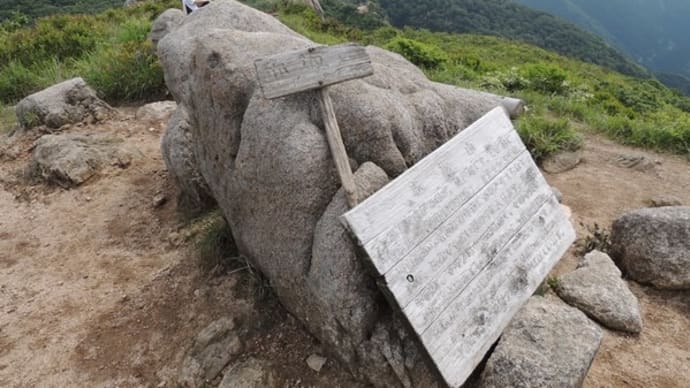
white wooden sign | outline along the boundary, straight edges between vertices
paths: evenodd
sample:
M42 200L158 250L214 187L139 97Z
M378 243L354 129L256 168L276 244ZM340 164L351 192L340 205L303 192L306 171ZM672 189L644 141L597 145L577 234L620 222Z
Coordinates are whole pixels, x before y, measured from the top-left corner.
M343 216L343 221L367 252L373 265L381 276L380 285L390 300L401 309L448 385L456 388L463 384L524 302L529 298L575 239L572 226L502 108L496 108Z
M374 70L365 48L354 44L343 44L331 47L320 46L298 51L290 52L256 60L255 65L257 76L264 98L269 99L282 97L309 90L318 89L318 97L330 150L345 193L348 205L353 208L358 202L356 187L347 154L336 118L335 110L329 94L327 86L354 79L372 75Z

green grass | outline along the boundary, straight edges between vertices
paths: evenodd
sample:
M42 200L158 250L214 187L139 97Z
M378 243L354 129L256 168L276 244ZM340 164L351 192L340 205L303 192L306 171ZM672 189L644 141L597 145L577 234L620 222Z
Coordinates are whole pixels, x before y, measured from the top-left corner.
M655 80L627 77L605 68L589 64L526 44L491 36L439 33L410 29L398 29L388 26L365 32L332 19L322 22L307 6L282 6L262 0L252 2L276 12L282 22L316 42L330 45L350 41L393 49L419 65L431 80L520 98L526 101L530 112L516 124L535 159L540 160L552 153L578 147L580 143L575 129L603 133L621 143L690 156L690 99L670 90ZM136 7L111 9L97 15L56 15L37 20L30 28L0 29L0 102L11 105L26 95L68 78L81 75L109 103L160 99L166 92L162 69L150 44L146 39L152 20L167 7L180 7L176 0L142 2Z
M220 210L216 209L201 216L192 222L192 228L196 227L200 229L196 244L196 250L201 269L210 276L237 274L238 280L235 288L239 297L261 299L271 295L270 284L266 278L252 266L247 258L240 255L233 239L231 230Z
M71 77L82 76L108 103L117 103L160 99L167 93L160 64L147 37L152 22L158 14L169 7L180 7L175 0L144 2L134 7L126 8L120 7L108 10L98 15L54 15L39 19L31 27L9 30L0 29L0 103L13 104L25 96Z
M0 103L0 133L8 133L12 131L17 128L18 124L16 119L14 107L12 106L6 106Z

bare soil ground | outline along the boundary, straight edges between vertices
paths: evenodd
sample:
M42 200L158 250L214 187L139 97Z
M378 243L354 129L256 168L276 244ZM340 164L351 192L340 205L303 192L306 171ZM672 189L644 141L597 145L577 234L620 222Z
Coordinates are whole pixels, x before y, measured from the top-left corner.
M159 150L162 126L134 122L132 109L122 109L119 118L102 124L70 128L70 132L93 131L113 133L145 155L126 169L110 169L76 189L66 190L27 180L23 173L30 157L32 138L9 142L0 138L0 387L131 386L171 386L184 355L199 331L220 316L242 320L244 351L240 358L255 356L274 369L280 387L358 387L338 363L330 359L319 374L308 368L304 360L311 354L325 350L270 296L261 292L261 284L246 271L208 271L196 252L193 241L205 231L203 223L184 221L176 214L175 191L167 177ZM580 237L587 235L586 225L598 224L606 228L623 212L645 206L652 197L673 196L690 205L690 164L682 158L631 149L588 134L583 163L573 170L546 178L563 192L564 202L572 208ZM646 327L640 336L627 336L608 331L585 384L589 387L684 387L690 380L690 293L661 292L630 282L633 291L640 299ZM618 155L644 155L657 163L643 171L619 166ZM573 269L578 261L574 248L554 270L554 276ZM153 198L161 193L169 199L162 207L154 207Z

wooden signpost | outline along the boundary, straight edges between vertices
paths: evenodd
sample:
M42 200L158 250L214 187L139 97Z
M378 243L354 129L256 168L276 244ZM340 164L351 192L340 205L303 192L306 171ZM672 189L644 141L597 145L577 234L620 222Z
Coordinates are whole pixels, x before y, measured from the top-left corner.
M278 98L305 91L317 89L319 101L329 145L348 203L351 208L357 205L357 196L356 187L346 151L343 143L332 102L328 92L328 86L349 80L365 77L373 74L373 68L369 57L364 48L353 44L344 44L330 47L321 46L260 59L255 62L257 74L264 97L268 99Z
M455 388L462 385L523 303L528 299L575 238L574 230L502 108L493 110L370 197L358 206L355 184L327 86L373 74L373 68L364 48L350 44L331 47L318 47L257 60L255 64L263 95L268 99L282 97L303 91L317 89L329 146L351 209L341 219L368 253L369 259L381 277L380 286L391 302L400 308L448 385Z
M343 216L343 222L357 238L368 254L371 262L381 276L380 286L391 302L401 309L448 385L456 388L463 384L524 302L529 298L576 237L572 226L502 108L496 108Z

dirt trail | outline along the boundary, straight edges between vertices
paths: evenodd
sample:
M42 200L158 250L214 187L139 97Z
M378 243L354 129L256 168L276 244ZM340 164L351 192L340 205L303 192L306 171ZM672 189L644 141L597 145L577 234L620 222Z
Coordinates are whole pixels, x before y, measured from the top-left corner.
M257 355L275 370L281 387L351 387L356 385L337 363L330 360L319 375L309 369L303 361L308 355L324 350L270 297L258 298L246 284L247 273L212 274L202 271L192 246L194 228L180 221L175 211L174 190L168 181L159 152L161 128L134 122L132 110L124 109L120 118L104 124L70 130L111 132L137 148L145 155L125 170L111 169L76 189L68 190L28 184L18 173L28 164L30 140L0 155L0 368L0 387L127 386L162 386L175 376L183 354L203 326L220 317L229 316L243 319L250 331L246 336L245 355ZM585 163L568 172L546 178L563 192L565 203L572 207L576 223L608 225L622 212L644 206L647 200L660 195L674 196L690 205L690 164L682 158L633 150L590 135L584 150ZM690 378L690 293L663 293L632 283L632 291L640 298L646 327L640 337L630 337L608 332L585 384L589 387L682 387ZM617 166L616 156L633 153L661 161L645 172ZM574 268L577 260L571 252L553 271L557 274ZM170 200L161 208L154 208L153 198L161 192ZM579 235L584 236L585 229L579 226Z

